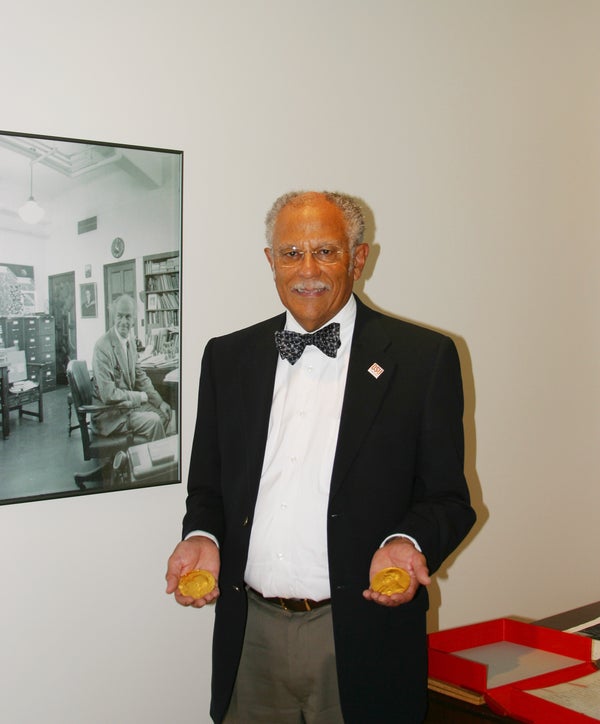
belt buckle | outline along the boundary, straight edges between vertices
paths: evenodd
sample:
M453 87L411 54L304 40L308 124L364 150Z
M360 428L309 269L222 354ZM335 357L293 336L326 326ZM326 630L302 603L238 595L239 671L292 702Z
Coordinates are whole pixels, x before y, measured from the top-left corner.
M298 604L303 603L304 607L307 612L313 610L308 601L305 597L304 599L298 599ZM294 609L289 609L286 603L286 599L279 597L279 602L282 608L286 611L290 611L294 612Z

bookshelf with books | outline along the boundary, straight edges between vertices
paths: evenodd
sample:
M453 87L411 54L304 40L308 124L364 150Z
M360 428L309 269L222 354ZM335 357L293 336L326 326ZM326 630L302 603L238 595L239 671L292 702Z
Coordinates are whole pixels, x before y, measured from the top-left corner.
M178 340L180 319L180 263L178 250L144 256L145 325L146 345L153 343L160 339Z

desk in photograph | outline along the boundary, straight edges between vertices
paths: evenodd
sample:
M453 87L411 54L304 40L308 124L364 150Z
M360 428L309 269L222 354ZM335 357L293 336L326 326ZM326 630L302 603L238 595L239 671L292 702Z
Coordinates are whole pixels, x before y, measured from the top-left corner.
M168 403L178 417L179 405L179 383L178 379L173 381L165 378L171 373L178 369L179 365L177 361L172 364L167 366L153 367L141 367L150 379L154 387L164 401Z

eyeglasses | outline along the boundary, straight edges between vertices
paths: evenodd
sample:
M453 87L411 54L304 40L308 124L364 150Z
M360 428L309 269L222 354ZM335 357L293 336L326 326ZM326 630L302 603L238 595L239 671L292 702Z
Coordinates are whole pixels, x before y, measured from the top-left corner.
M321 265L330 265L336 263L340 255L344 254L347 250L338 247L333 245L323 245L313 249L306 250L298 249L296 246L279 248L275 253L278 261L280 265L285 267L300 266L304 260L306 254L310 253L317 263Z

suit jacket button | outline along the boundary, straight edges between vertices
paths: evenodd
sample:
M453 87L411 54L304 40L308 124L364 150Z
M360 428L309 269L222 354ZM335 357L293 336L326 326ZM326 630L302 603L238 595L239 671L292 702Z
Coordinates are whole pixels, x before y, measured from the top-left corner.
M234 591L238 592L240 591L240 587L235 585L232 586L232 587Z
M242 526L244 527L248 525L249 519L248 517L245 517L244 522L243 520Z

